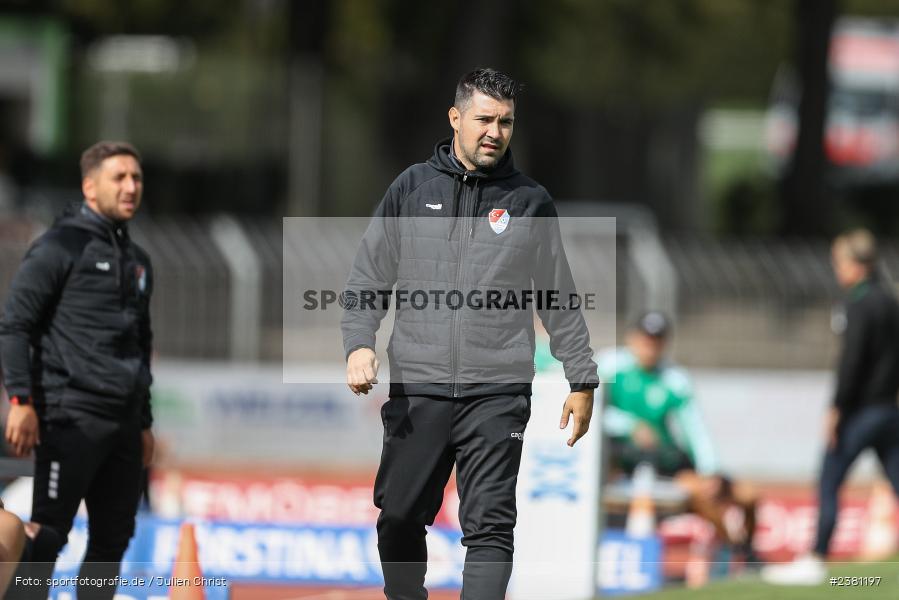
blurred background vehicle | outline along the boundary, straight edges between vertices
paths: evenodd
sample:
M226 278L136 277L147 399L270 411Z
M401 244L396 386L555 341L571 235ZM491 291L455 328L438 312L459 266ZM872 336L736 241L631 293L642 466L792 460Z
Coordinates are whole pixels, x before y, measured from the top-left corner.
M829 93L825 135L825 152L831 167L831 175L835 185L849 189L895 184L899 176L899 22L888 19L844 17L836 21L831 38L828 67L831 85ZM798 82L790 67L783 66L775 79L766 124L766 143L777 169L784 169L795 148L798 129Z

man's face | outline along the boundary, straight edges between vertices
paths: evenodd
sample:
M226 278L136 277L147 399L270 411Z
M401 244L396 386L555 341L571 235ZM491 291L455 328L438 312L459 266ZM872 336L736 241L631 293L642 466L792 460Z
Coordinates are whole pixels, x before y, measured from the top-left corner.
M867 267L853 259L850 251L845 242L838 241L833 244L831 253L832 265L836 280L840 286L846 289L850 288L863 280L867 275Z
M653 336L648 335L644 332L634 330L628 336L628 346L633 353L639 365L645 370L651 370L656 368L660 361L664 353L667 341L665 337Z
M449 111L450 124L455 132L455 149L457 156L468 170L489 170L495 167L507 150L513 133L514 111L514 100L498 100L481 92L475 91L466 106L460 107L452 106Z
M126 221L132 218L140 206L143 188L142 170L137 160L129 155L116 155L107 158L83 179L82 188L85 199L89 207L96 212L115 221Z

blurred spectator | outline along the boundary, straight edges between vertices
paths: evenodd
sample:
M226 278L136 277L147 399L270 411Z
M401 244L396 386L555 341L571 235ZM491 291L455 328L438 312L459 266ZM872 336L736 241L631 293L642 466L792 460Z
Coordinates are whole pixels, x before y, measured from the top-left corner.
M858 229L838 236L832 246L832 265L838 283L846 292L845 329L843 333L843 347L837 369L836 391L825 424L826 449L819 484L819 511L816 542L812 552L787 565L772 565L763 572L763 577L771 583L805 585L816 585L824 582L827 575L824 563L836 523L839 490L856 458L867 448L874 449L895 491L899 494L899 407L896 402L899 391L899 307L893 294L879 279L876 269L877 257L876 240L869 231Z
M4 509L2 501L0 501L0 595L5 594L18 565L19 558L22 554L25 545L26 537L25 529L20 519L14 514Z
M87 506L89 538L77 585L78 597L113 598L121 559L133 535L143 469L149 465L154 443L149 389L152 334L150 328L149 305L153 279L148 255L129 238L127 225L141 205L143 177L138 150L125 142L100 142L85 150L81 160L83 204L72 206L26 253L11 283L0 325L0 342L6 386L11 406L6 425L6 438L17 457L35 452L34 486L29 533L32 540L23 556L22 573L37 580L37 585L23 585L17 577L15 597L46 598L49 575L67 537L82 498Z
M722 474L708 433L693 399L691 383L685 370L664 358L671 328L668 318L660 312L647 312L639 318L627 336L627 347L608 351L599 358L599 372L606 391L603 427L610 439L611 472L630 476L638 464L650 463L660 475L671 477L687 493L689 509L709 521L719 537L751 561L757 560L751 548L756 521L756 495L749 485L734 483ZM743 524L737 532L725 526L725 512L732 507L737 507L743 512Z

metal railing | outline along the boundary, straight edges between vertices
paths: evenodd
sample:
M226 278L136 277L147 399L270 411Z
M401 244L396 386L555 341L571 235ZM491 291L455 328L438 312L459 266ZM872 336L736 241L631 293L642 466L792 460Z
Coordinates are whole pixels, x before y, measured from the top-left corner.
M589 265L572 265L576 270L589 275L591 286L617 285L618 338L636 312L651 307L670 311L677 321L676 358L693 365L748 367L824 367L831 361L837 343L829 328L831 307L840 296L829 267L829 241L817 239L717 239L709 237L658 236L650 221L619 214L614 273L590 272ZM282 220L274 218L239 220L233 217L149 217L144 215L131 226L132 237L149 252L154 262L155 284L152 312L156 352L167 357L277 361L282 356ZM0 221L0 294L5 295L10 280L30 241L43 230L42 224L21 220ZM351 258L355 250L337 236L315 235L296 241L309 269L330 269ZM887 275L899 273L899 243L882 243L883 270ZM586 247L607 248L593 240L589 231L575 231L565 243ZM235 235L244 256L234 256Z

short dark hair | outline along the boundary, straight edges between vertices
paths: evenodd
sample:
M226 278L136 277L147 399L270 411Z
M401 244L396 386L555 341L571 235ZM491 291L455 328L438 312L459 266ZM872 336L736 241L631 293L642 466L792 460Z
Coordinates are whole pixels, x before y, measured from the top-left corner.
M521 91L522 86L508 75L502 72L489 68L479 68L464 75L459 81L456 88L454 103L457 109L462 110L469 101L475 90L498 100L515 100L517 93Z
M103 161L109 157L121 155L128 155L134 157L140 164L141 160L141 156L135 147L129 143L118 141L99 141L88 148L81 154L80 164L81 174L82 178L86 177L91 171L100 166Z

